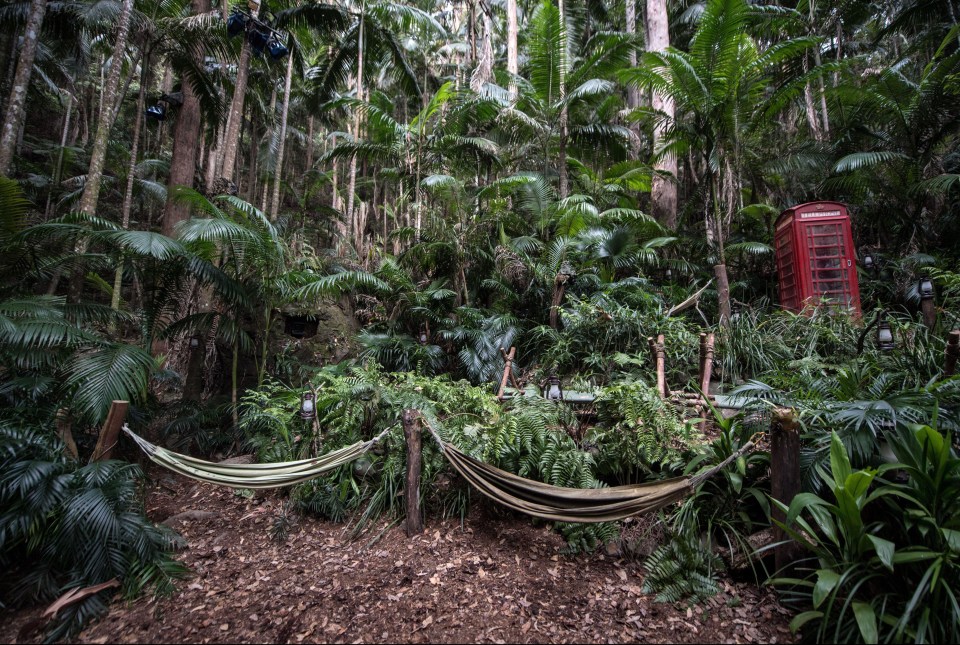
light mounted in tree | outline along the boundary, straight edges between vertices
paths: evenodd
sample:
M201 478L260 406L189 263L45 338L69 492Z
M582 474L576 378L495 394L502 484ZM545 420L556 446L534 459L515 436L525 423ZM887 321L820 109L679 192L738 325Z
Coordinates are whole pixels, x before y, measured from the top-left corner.
M195 335L190 338L189 343L189 344L191 348L195 348L199 347L200 343L200 337Z
M547 386L545 389L544 397L548 400L555 401L559 401L563 400L563 396L560 378L555 374L551 374L548 379Z
M921 301L932 300L935 295L934 287L931 280L926 276L921 276L918 282L918 291Z
M869 272L873 272L875 270L876 266L875 260L871 254L865 254L863 258L863 268Z
M267 51L273 60L280 60L289 54L288 48L284 45L275 36L267 43Z
M421 327L418 336L418 340L419 344L425 346L429 343L430 339L429 328L425 322Z
M233 37L240 35L246 28L249 17L245 14L237 9L234 9L228 18L226 23L228 36Z
M309 420L316 417L315 394L311 391L304 391L301 396L300 415L302 419Z
M892 351L895 347L895 343L893 334L889 323L886 319L885 314L881 314L877 329L877 346L882 351Z
M167 106L165 102L161 101L153 106L146 108L145 113L146 117L159 122L165 121Z

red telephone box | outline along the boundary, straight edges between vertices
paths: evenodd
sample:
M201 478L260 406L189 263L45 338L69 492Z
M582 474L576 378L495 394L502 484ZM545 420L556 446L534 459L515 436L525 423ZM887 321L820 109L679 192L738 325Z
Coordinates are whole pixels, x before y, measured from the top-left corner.
M825 304L848 309L855 315L860 315L860 298L850 220L845 205L837 202L823 201L798 205L781 213L775 225L775 244L781 307L799 314L807 306Z

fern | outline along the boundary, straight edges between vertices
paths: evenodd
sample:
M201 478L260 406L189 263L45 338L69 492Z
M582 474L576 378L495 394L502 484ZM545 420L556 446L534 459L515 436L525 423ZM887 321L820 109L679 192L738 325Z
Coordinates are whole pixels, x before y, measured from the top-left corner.
M666 542L657 548L648 558L644 564L646 574L643 585L643 591L647 593L655 593L657 602L673 603L685 600L692 604L713 596L720 590L716 574L722 564L718 558L701 545L696 534L688 530L683 530L675 533L668 532Z

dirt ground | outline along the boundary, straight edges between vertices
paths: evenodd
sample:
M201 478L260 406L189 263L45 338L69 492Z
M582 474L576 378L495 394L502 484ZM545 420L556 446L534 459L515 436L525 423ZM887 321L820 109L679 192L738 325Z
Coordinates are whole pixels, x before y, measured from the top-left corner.
M789 615L768 592L750 584L723 582L724 592L697 606L661 604L642 592L642 564L604 552L590 555L562 555L563 539L550 528L477 504L461 528L460 521L428 521L424 534L408 539L401 527L384 522L351 543L343 525L301 517L283 546L271 540L269 529L283 502L274 492L247 499L230 490L157 473L157 477L148 497L148 515L158 521L189 510L188 517L170 522L188 543L179 558L195 572L168 598L145 597L130 603L115 599L107 615L87 627L76 640L83 643L160 643L459 642L530 643L534 642L767 643L795 642L788 629ZM39 636L22 628L41 613L42 608L0 615L0 642L36 642Z

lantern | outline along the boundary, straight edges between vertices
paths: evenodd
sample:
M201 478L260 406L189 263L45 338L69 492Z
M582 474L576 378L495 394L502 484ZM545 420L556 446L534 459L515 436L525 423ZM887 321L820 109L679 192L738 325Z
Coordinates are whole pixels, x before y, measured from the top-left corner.
M289 51L287 47L280 42L275 36L267 43L267 51L273 60L278 60L288 55Z
M257 55L262 54L270 39L271 33L268 28L260 25L257 25L254 29L250 30L247 37L253 51Z
M545 398L552 401L561 401L563 397L562 389L559 377L555 374L551 374L548 380L547 387L545 391Z
M931 280L926 276L922 276L918 282L918 291L921 301L932 300L934 297L934 288Z
M245 30L247 22L247 17L241 12L234 10L229 17L226 22L228 37L234 37L240 34Z
M316 415L315 400L315 394L311 391L305 391L301 396L300 417L306 420L314 419Z
M869 272L873 273L876 267L876 264L873 257L869 253L864 255L863 260L863 268Z
M200 343L200 338L196 335L191 337L189 343L190 347L195 349L195 348L199 347Z
M162 101L156 104L156 105L149 107L145 110L145 114L147 117L156 121L164 121L166 113L166 103Z
M860 312L860 296L854 259L854 251L850 221L846 206L840 203L824 201L803 204L784 211L777 220L775 234L775 246L781 306L787 310L799 313L811 305L827 304L852 311L857 316Z
M894 337L889 322L884 318L882 318L878 324L877 341L877 345L880 350L885 351L893 350L895 346Z

